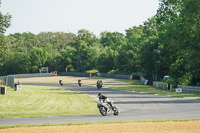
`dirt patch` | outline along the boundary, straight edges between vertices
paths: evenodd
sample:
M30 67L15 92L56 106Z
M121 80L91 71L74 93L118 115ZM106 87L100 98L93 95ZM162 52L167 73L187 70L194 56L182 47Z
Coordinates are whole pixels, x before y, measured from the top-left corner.
M188 121L186 122L153 122L135 123L131 123L113 124L109 124L81 125L59 126L39 127L24 127L16 128L4 129L0 129L0 133L200 133L200 121Z

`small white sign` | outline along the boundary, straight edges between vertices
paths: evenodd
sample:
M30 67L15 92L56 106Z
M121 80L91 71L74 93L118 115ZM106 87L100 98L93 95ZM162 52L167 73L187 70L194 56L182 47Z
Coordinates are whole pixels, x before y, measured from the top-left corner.
M182 88L177 88L176 91L177 92L181 93L182 92Z

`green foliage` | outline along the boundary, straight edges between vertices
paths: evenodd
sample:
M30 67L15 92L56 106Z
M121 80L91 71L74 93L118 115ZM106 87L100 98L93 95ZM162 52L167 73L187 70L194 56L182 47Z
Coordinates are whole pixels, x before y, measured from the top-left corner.
M122 46L124 44L126 44L126 39L125 39L123 34L118 32L102 32L100 36L100 40L101 46L102 44L105 48L106 46L112 48L110 49L116 50Z
M180 79L179 77L179 84L182 85L187 85L191 84L192 76L190 73L188 73L184 74Z
M97 63L96 61L97 66L96 66L99 71L99 72L106 73L111 70L116 69L116 61L117 51L115 51L109 47L105 47L104 50L104 52L103 50L97 59Z
M98 70L92 69L94 70L89 70L85 72L87 73L98 73Z
M171 84L173 88L176 88L178 84L177 81L177 79L170 77L171 78L164 79L161 81Z
M42 49L37 47L33 47L30 52L30 58L31 62L30 66L31 64L31 70L29 71L34 72L38 72L38 69L42 67L45 63L47 59L47 55L46 51L45 51Z
M121 72L118 70L111 70L107 73L110 74L119 74Z
M139 27L128 28L130 29L126 30L126 44L125 42L118 50L118 54L116 62L117 68L119 71L120 72L124 74L129 74L133 72L139 72L141 70L139 57L140 51L142 47L141 40L141 38L143 34L142 30L143 28L143 26L139 26Z
M6 51L6 47L4 37L4 33L5 33L7 28L9 28L11 23L10 24L11 19L11 15L8 14L4 15L0 12L0 66L2 66L7 55ZM1 0L0 0L0 4L1 4Z

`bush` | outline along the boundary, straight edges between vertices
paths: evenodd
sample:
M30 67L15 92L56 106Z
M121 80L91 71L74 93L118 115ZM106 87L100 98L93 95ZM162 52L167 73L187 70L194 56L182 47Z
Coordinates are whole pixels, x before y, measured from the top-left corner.
M187 73L180 78L179 79L179 84L182 85L190 85L191 84L192 76L190 73Z
M87 73L98 73L98 70L92 69L94 70L89 70L85 72Z
M171 77L170 78L164 79L162 81L173 85L171 86L174 88L176 88L178 84L176 83L178 83L176 79Z
M110 74L120 74L119 70L111 70L107 73Z

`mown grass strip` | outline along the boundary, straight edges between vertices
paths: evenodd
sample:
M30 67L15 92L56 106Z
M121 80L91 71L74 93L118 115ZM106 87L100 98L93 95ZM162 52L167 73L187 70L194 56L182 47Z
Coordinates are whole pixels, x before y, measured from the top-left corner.
M14 91L13 89L9 88L8 89L7 95L0 95L0 117L31 117L52 116L61 116L74 115L78 115L97 114L98 112L97 108L96 107L96 101L93 100L93 98L86 94L83 94L70 91L61 89L60 88L41 86L29 86L23 85L23 87L22 91Z

